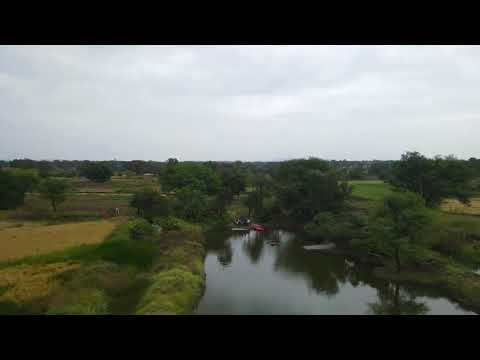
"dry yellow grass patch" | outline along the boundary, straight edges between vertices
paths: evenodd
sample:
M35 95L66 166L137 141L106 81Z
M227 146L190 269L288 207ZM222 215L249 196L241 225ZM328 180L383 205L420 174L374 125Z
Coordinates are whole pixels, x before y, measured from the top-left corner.
M465 205L457 200L451 199L445 201L442 205L442 210L449 212L462 214L475 215L480 215L480 198L472 198L470 206Z
M49 253L82 244L100 243L123 219L118 218L114 220L91 221L87 222L71 223L56 225L49 225L30 223L26 223L16 227L0 227L0 262L18 259L23 257Z
M66 271L78 268L81 264L73 262L71 263L59 263L44 265L21 265L0 270L0 288L6 288L6 290L0 297L0 301L8 301L17 304L23 304L31 302L35 300L44 298L50 295L57 286L55 276Z

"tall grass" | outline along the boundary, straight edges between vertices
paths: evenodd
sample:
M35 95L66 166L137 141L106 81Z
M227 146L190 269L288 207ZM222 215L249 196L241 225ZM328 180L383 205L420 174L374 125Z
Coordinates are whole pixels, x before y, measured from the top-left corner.
M378 181L350 181L349 183L352 187L352 195L359 198L370 200L377 200L375 201L383 200L387 195L391 193L392 189L390 185L384 182Z
M16 261L7 263L10 265L22 263L27 264L46 264L58 262L78 261L85 262L106 261L122 265L131 265L142 269L147 268L152 264L157 253L155 245L150 240L134 240L130 238L129 233L131 224L127 223L118 226L102 243L76 246L68 249L47 254L29 257Z

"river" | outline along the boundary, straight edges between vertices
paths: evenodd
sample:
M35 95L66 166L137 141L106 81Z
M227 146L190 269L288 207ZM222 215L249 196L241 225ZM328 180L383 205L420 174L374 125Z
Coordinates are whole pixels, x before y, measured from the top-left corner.
M323 251L305 250L303 246L312 244L298 235L280 230L262 233L254 232L235 232L219 234L210 234L207 238L207 255L205 265L207 279L205 293L195 314L285 314L289 315L314 314L473 314L443 296L437 290L418 286L407 286L375 278L372 274L373 267L354 263L349 259Z

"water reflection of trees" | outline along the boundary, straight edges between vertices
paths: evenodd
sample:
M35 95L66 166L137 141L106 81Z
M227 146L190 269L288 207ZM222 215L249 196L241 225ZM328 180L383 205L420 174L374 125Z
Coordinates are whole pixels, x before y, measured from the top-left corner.
M279 231L272 231L263 233L237 234L233 236L226 234L215 236L210 236L207 244L209 254L216 254L218 262L224 267L230 266L233 258L233 252L232 241L242 240L242 251L252 264L257 264L262 261L266 246L275 245L274 256L274 270L282 272L303 278L311 290L328 297L333 297L338 293L342 285L349 284L354 287L367 285L377 290L377 300L367 304L369 314L425 314L430 310L425 303L416 300L417 298L426 296L436 298L445 296L442 292L428 288L395 283L373 276L371 267L357 264L352 267L346 265L344 256L337 256L314 251L307 251L301 247L297 238L292 234Z
M370 267L357 264L353 267L347 266L344 256L337 256L308 251L299 246L298 242L294 239L281 243L274 265L275 271L284 271L301 276L305 279L310 289L318 293L331 297L336 295L342 285L348 283L355 287L362 285L368 285L377 290L378 301L368 305L370 314L424 314L429 310L425 303L414 301L417 295L416 288L401 287L397 284L392 284L388 281L374 277Z
M404 314L417 315L426 314L429 309L425 303L416 301L415 299L415 295L407 290L400 287L400 284L396 283L388 283L387 285L377 288L378 300L375 302L368 304L370 313L380 315L385 315L389 314L394 315L406 315Z
M217 260L223 267L227 267L231 265L233 257L233 249L231 243L231 238L223 234L211 234L207 241L207 249L209 253L217 254Z
M343 284L347 281L350 272L346 267L343 258L332 256L325 256L317 252L313 253L307 251L298 245L294 239L281 244L274 263L274 269L284 271L302 276L307 282L310 288L317 292L330 296L335 295L339 290L339 284Z
M252 264L257 264L261 257L263 252L264 247L265 239L264 233L259 233L255 232L254 234L253 232L246 235L246 239L244 241L242 245L243 250L250 260Z

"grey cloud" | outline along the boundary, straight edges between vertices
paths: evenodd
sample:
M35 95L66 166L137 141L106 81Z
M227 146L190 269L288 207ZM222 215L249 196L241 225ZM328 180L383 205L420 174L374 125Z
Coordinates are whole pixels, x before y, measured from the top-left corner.
M405 150L417 150L429 155L453 153L460 157L479 156L480 104L477 95L480 89L480 48L476 46L0 46L0 158L129 159L163 160L171 156L186 160L271 160L296 157L315 156L332 159L397 159Z

